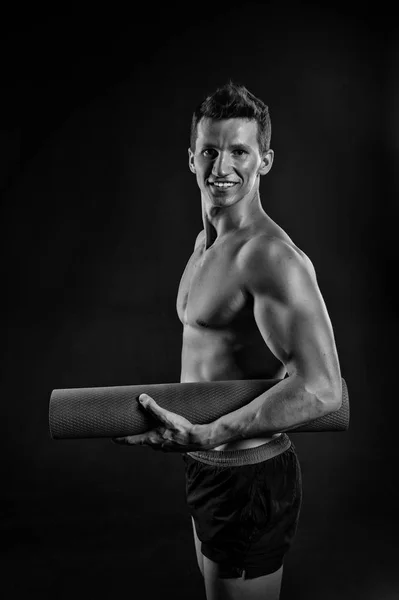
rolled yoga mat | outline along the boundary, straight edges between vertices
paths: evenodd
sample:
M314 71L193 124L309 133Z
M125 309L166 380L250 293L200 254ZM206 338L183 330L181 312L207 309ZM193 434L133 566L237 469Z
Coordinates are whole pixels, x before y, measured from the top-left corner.
M49 408L49 422L50 432L53 439L64 439L118 437L142 433L154 427L157 423L136 401L141 393L145 393L153 397L160 406L183 416L193 423L200 424L208 423L249 403L255 398L278 383L280 379L272 380L239 380L187 383L176 383L69 389L56 389L51 393ZM304 432L343 431L347 430L349 425L349 401L346 383L342 378L342 404L339 410L292 429L288 433Z

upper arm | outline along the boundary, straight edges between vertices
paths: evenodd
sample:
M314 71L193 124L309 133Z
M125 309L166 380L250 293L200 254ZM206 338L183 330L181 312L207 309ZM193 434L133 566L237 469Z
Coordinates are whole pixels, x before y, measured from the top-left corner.
M245 269L246 288L254 298L254 316L258 327L266 343L275 356L285 365L289 374L299 375L304 381L307 387L333 390L334 396L340 395L341 378L338 359L332 327L328 313L318 285L313 267L308 258L282 239L270 239L260 236L247 254Z

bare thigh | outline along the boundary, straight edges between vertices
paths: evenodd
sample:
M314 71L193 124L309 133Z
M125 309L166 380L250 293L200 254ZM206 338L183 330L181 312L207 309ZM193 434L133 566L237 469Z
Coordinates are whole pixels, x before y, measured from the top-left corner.
M220 578L218 565L206 557L204 557L204 575L206 594L207 600L278 600L280 595L283 567L273 573L252 579L235 578L231 579Z
M197 536L195 526L193 518L192 520L193 530L195 547L198 565L202 575L204 576L204 557L201 551L201 542Z
M204 577L207 600L278 600L280 595L283 567L274 573L253 579L234 578L230 579L220 578L218 565L203 555L201 551L201 543L196 533L194 522L192 519L194 539L198 565L201 572Z

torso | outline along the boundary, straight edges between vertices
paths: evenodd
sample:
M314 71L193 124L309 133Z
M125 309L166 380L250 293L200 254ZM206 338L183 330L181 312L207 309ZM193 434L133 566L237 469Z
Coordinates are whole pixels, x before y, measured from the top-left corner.
M187 264L180 283L177 300L177 311L183 327L181 382L191 382L242 379L268 379L283 378L285 374L285 367L273 354L258 330L253 314L253 300L244 287L239 267L239 255L247 241L253 237L254 232L239 231L216 240L207 250L205 246L205 235L200 235L195 249ZM253 447L270 441L272 437L264 437L233 442L219 446L214 450L229 450ZM279 227L273 234L277 233L285 239L289 239Z

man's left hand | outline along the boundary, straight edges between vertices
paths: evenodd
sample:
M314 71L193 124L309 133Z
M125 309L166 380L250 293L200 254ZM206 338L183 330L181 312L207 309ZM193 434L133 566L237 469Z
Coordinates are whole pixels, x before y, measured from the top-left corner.
M159 421L159 426L142 434L123 437L113 438L113 441L119 444L134 445L147 445L156 450L160 450L166 452L186 452L200 450L204 450L210 447L207 443L208 433L208 429L206 425L193 424L182 416L167 410L159 406L154 399L146 394L139 395L139 401L142 407L149 412L150 415Z

